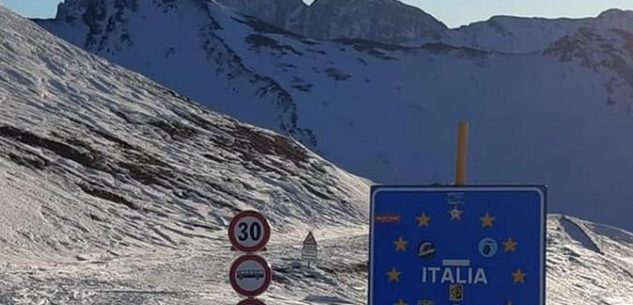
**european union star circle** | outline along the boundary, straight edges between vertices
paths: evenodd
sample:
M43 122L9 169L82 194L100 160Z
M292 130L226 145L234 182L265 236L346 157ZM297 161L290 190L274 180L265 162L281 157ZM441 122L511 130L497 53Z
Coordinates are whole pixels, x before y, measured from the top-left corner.
M392 186L373 186L371 193L371 200L369 305L496 305L545 305L545 252L546 188L541 186L414 187Z

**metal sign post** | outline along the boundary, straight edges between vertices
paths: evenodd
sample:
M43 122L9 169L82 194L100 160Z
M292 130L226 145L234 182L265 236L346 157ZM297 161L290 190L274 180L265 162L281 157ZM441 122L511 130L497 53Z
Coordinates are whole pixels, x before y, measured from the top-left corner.
M464 121L459 123L458 128L457 156L456 164L455 185L463 185L466 183L467 173L467 155L468 147L469 127L469 123Z
M261 213L254 211L244 211L235 216L232 220L229 226L228 233L233 249L246 253L235 260L230 267L229 277L231 285L236 292L248 298L242 301L237 305L266 305L261 301L253 298L265 292L270 286L272 279L272 269L266 260L262 257L254 254L255 252L262 251L270 239L271 229L266 219Z

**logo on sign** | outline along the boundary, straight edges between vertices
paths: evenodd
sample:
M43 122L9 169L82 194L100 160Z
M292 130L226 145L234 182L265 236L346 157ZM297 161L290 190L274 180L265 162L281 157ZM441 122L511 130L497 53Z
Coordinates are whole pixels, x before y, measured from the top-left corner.
M452 302L459 302L463 301L464 297L464 286L460 284L454 284L449 286L449 300Z
M494 256L497 253L498 249L498 245L496 241L494 239L490 238L485 238L480 241L478 246L480 254L485 257L489 258Z
M433 243L429 241L425 241L420 244L418 248L418 256L422 258L429 258L433 257L436 253L437 251Z
M239 270L237 273L237 277L239 280L250 279L260 280L260 279L264 278L265 275L263 270L257 269L254 269L250 270Z

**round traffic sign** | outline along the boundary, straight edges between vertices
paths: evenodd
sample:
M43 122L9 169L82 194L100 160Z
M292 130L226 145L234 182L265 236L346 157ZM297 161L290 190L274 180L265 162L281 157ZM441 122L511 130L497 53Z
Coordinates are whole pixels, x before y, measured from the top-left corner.
M229 238L233 247L240 251L250 253L259 251L265 247L270 238L271 230L267 220L261 213L254 211L245 211L236 215L232 220L229 226Z
M259 300L255 299L246 299L238 303L238 305L266 305L265 303Z
M235 260L232 265L229 273L231 285L236 292L247 297L255 297L265 292L271 284L272 278L272 270L266 260L260 256L254 255L244 255Z

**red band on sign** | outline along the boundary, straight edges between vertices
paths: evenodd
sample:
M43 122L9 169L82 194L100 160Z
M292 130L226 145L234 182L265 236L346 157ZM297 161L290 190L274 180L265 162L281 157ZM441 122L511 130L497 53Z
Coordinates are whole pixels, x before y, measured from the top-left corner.
M265 303L259 300L255 299L247 299L238 303L238 305L266 305Z
M396 224L401 222L401 216L399 215L376 215L374 219L376 223L387 224Z

